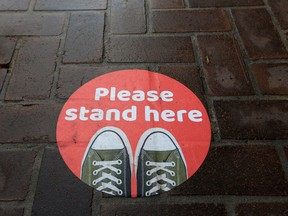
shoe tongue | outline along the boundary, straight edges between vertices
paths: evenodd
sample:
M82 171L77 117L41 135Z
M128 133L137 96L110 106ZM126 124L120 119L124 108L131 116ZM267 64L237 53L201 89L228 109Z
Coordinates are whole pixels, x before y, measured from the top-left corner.
M146 151L147 156L149 159L150 160L154 162L169 162L169 156L175 151Z
M102 161L111 161L116 160L120 158L122 153L123 153L124 149L120 150L119 149L117 150L97 150L97 154L98 154Z

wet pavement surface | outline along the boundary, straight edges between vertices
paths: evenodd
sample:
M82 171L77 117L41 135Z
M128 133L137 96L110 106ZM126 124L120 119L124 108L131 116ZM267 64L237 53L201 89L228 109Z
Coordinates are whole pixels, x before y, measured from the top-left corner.
M288 11L288 0L282 0L138 0L1 0L0 5L0 215L22 216L123 215L262 215L288 215ZM211 148L202 166L187 182L165 194L149 198L120 198L108 196L90 188L73 175L62 160L57 147L55 135L57 120L61 108L69 96L83 84L96 77L113 71L132 68L145 69L161 73L180 81L195 93L206 107L210 117L212 132Z

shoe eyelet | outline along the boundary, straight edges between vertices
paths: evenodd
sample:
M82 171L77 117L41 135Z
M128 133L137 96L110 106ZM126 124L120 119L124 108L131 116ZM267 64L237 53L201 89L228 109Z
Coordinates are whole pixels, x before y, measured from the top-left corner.
M171 174L171 176L175 176L175 172L173 171L169 174Z
M93 175L97 175L98 173L97 169L96 171L95 169L93 172Z
M93 180L92 182L92 186L93 184L95 187L96 183L96 180Z
M149 172L148 170L146 173L147 176L150 176L151 174L150 170Z
M149 186L151 186L151 182L150 181L146 181L146 185Z
M175 167L176 164L173 160L171 163L172 167Z
M120 165L122 164L122 160L118 159L120 160L117 160L117 164Z
M151 195L149 191L148 190L145 194L146 197L147 195L147 197Z
M119 196L123 195L123 191L122 190L118 190L118 195L121 195Z
M119 179L117 182L118 185L122 184L122 180Z
M119 168L116 172L119 176L122 172Z
M146 161L145 164L146 166L150 166L150 161Z
M92 164L94 166L96 166L97 165L97 161L93 161Z
M176 186L176 182L174 180L172 183L172 186L176 187L174 186Z

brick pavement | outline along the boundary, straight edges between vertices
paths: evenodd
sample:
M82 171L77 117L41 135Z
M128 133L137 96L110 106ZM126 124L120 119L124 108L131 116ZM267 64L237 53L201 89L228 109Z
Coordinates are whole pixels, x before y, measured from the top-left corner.
M1 0L0 5L0 215L18 216L115 215L262 215L288 215L288 42L288 0L134 0ZM55 141L55 128L60 109L72 92L91 79L105 73L126 68L147 69L165 74L181 82L196 93L208 109L211 120L213 139L209 153L203 165L190 180L168 193L155 197L142 199L114 198L92 190L72 175L60 157Z

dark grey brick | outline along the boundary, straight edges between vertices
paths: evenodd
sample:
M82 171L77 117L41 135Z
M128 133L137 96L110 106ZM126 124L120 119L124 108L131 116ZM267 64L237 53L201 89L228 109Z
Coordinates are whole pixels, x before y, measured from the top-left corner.
M0 106L0 143L31 142L43 143L48 142L55 142L56 138L55 137L57 119L60 112L61 104L48 104L44 105L30 105L24 106L20 105L8 106Z
M63 59L63 63L89 63L100 62L102 58L103 41L104 19L104 13L100 12L80 12L74 13L71 16L64 49L65 53Z
M32 173L32 169L36 155L36 153L31 151L5 151L0 153L0 201L20 200L24 200L28 192Z
M50 149L46 149L44 154L37 187L33 206L32 215L35 216L53 216L57 215L82 216L90 216L91 210L92 188L86 185L73 175L63 161L60 155L58 150Z
M0 15L0 35L13 35L17 36L24 35L58 35L62 33L62 29L64 22L65 18L65 14L61 13L38 14L18 13L4 13Z
M12 100L35 99L47 99L50 95L50 91L53 79L54 72L56 64L56 54L58 50L59 44L59 39L35 38L24 39L20 48L16 62L12 71L12 74L6 95L6 100Z
M12 38L2 37L0 37L0 64L4 64L2 65L8 64L10 63L14 50L16 44L16 40Z

